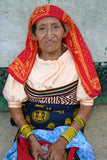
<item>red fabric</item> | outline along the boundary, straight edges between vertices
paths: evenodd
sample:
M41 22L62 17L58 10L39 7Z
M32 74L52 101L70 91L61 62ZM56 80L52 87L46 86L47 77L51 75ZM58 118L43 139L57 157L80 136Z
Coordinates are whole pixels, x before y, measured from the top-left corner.
M74 157L74 153L79 149L78 147L74 147L72 148L71 148L68 154L68 156L67 160L74 160L73 157Z
M19 136L17 140L17 160L34 160L31 158L30 151L30 145L25 138L24 138L20 136ZM49 147L51 145L51 143L43 141L37 141L42 145L40 146L48 144Z
M23 84L27 79L32 69L38 50L38 45L37 41L34 40L31 34L31 31L32 25L36 23L41 19L48 16L52 16L55 17L63 22L63 24L68 24L69 26L69 31L64 42L65 43L67 44L71 52L76 68L83 85L86 92L91 98L95 97L99 94L101 93L101 88L97 74L93 63L91 55L79 31L77 27L72 20L63 10L56 6L51 5L47 5L45 6L41 6L35 9L30 18L29 22L27 39L26 43L26 47L25 49L16 59L10 66L7 70L17 81Z
M17 138L17 160L33 160L30 155L30 145L25 138L24 138L20 136ZM74 147L70 149L68 156L68 159L65 151L64 154L63 160L67 160L65 159L70 160L75 160L73 159L75 151L79 149L80 148ZM43 141L39 141L40 144L43 145L48 144L49 147L51 145L51 143Z
M19 139L19 143L17 140L17 160L33 160L29 154L28 153L30 150L30 145L29 144L24 138L20 137Z

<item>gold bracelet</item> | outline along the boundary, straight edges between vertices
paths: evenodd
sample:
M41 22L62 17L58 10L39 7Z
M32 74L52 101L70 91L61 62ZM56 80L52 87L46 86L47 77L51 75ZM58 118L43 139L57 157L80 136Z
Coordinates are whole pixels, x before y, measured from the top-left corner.
M33 135L33 133L30 128L29 125L26 125L22 126L20 130L21 131L21 135L22 133L27 139L32 133Z
M77 133L77 131L72 127L68 127L67 129L61 136L65 138L68 142L69 144L70 142L74 137Z
M84 121L79 117L77 116L74 118L74 122L75 120L80 126L82 129L85 125Z
M29 132L27 136L26 135L26 139L28 139L30 135L34 135L33 132Z

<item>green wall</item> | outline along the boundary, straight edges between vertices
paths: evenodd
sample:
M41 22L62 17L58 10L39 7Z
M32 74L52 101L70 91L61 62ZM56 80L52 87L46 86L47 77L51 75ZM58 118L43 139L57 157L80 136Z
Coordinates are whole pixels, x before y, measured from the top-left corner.
M101 87L102 90L101 95L97 96L99 97L95 99L95 103L107 103L107 62L98 62L96 63L95 64L96 70L100 81Z
M96 98L95 103L107 103L107 62L95 62L95 64L94 62L95 66L98 76L99 77L102 89L102 91L101 95L100 95ZM8 108L7 103L2 94L3 87L5 83L6 79L8 75L8 73L6 71L7 68L6 67L4 68L0 68L0 110L4 110Z
M7 68L0 68L0 110L7 109L8 107L7 106L7 102L4 98L2 94L2 92L5 82L7 78L8 74L6 71Z

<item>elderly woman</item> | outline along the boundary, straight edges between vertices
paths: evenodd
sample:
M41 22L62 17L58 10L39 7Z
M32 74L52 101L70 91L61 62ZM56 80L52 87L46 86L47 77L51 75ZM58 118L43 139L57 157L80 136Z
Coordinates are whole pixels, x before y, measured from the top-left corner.
M45 6L41 6L35 9L30 18L29 23L27 39L26 43L26 47L23 51L8 68L9 75L4 88L3 92L4 96L8 102L9 110L10 108L11 115L14 121L19 128L18 135L24 136L30 144L30 153L34 160L38 160L40 156L44 159L55 160L62 160L65 150L65 148L78 147L77 153L80 159L94 159L93 153L88 153L89 148L85 147L81 148L80 141L82 144L82 140L84 137L80 131L84 128L85 124L88 119L90 115L93 104L94 98L99 94L101 89L100 85L93 63L90 53L78 29L69 16L62 10L56 6L50 5ZM51 143L46 153L44 153L38 139L46 141ZM88 144L88 143L85 139L85 143ZM73 145L76 141L77 144ZM89 145L90 149L92 147Z

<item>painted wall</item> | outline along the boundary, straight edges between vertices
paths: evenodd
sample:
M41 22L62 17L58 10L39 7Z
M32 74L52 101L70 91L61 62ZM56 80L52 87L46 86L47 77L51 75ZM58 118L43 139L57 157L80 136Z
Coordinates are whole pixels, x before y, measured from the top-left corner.
M94 61L99 62L107 61L107 0L65 0L14 0L0 0L0 22L1 26L0 33L0 67L7 67L24 48L25 47L25 43L28 25L28 21L31 14L34 9L38 6L48 4L50 1L50 4L54 4L60 7L66 11L72 18L77 25L80 30L87 45L91 52Z

